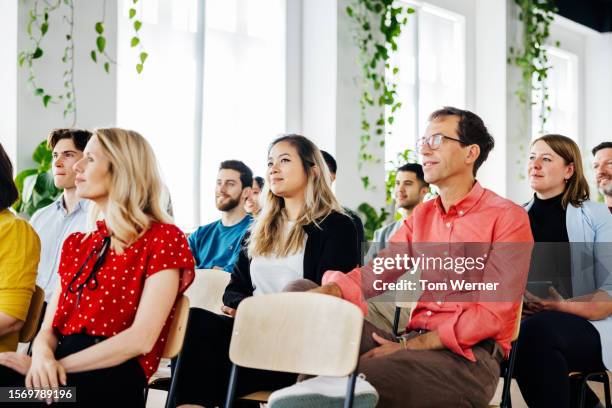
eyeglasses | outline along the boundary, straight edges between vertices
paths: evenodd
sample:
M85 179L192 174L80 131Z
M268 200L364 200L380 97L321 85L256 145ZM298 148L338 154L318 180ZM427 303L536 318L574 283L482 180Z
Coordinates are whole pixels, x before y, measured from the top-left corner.
M440 133L438 133L426 137L418 138L416 147L417 153L421 153L420 152L425 144L432 150L436 150L439 149L442 143L443 139L447 139L451 140L456 141L464 145L468 144L459 139L447 136Z

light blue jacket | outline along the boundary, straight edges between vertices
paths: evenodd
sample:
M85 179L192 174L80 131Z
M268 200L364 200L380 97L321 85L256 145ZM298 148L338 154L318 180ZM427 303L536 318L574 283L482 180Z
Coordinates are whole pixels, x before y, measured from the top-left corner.
M566 226L569 239L571 243L571 260L572 264L571 271L573 296L580 296L602 289L612 296L612 215L605 205L590 201L584 201L581 207L568 206L566 212ZM605 320L591 321L600 334L604 364L608 369L612 369L612 316L608 316ZM524 206L528 212L533 203L533 200Z

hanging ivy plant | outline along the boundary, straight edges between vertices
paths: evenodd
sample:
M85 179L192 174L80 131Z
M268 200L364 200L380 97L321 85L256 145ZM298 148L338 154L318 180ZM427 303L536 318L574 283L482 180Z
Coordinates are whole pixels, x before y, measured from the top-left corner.
M539 117L540 121L540 129L542 133L551 110L549 103L549 93L546 81L550 68L547 51L545 45L550 35L550 27L557 9L553 0L514 0L520 9L518 17L523 26L523 39L521 47L510 47L508 63L516 66L522 70L521 82L515 92L522 105L530 107L533 103L531 99L532 92L538 92L541 105ZM556 46L561 45L557 41Z
M32 45L29 50L21 52L18 57L19 65L28 69L28 83L35 95L40 97L45 108L50 103L64 103L63 117L67 118L70 114L72 126L76 123L77 110L76 105L76 96L74 80L74 40L73 36L74 20L74 5L72 0L58 0L53 3L46 1L35 0L27 15L29 19L25 29ZM66 41L66 46L62 57L62 61L65 67L62 76L64 91L59 94L54 94L43 87L37 80L34 67L36 62L44 56L44 51L41 43L50 30L50 16L60 8L63 3L67 8L67 13L61 18L67 23L68 29L65 35Z
M28 83L35 95L41 97L43 105L47 107L50 103L54 104L63 103L64 109L63 114L66 119L70 118L70 126L75 126L77 119L77 105L76 90L74 78L75 65L74 54L74 0L34 0L28 14L29 19L26 27L26 31L31 44L31 48L21 52L18 57L19 66L28 68ZM65 34L66 44L62 58L62 62L65 66L62 76L64 91L58 94L54 94L41 85L36 76L34 66L45 54L42 44L43 40L50 30L50 16L62 8L63 5L67 12L61 17L67 29ZM94 49L90 51L90 56L94 63L101 62L105 71L109 74L111 64L117 64L109 55L106 48L107 42L105 35L106 0L103 0L102 20L96 22L94 27L97 34ZM139 0L132 0L132 6L129 10L129 18L135 33L130 40L131 47L139 46L138 62L135 69L140 75L148 55L143 49L139 34L142 23L137 17L137 12L134 7Z
M397 40L401 34L401 30L408 22L408 14L415 13L413 8L403 6L392 0L354 0L353 4L346 9L348 16L353 19L356 27L354 35L354 40L359 49L359 62L362 68L363 88L360 99L360 112L361 128L359 156L359 171L361 172L365 163L378 163L382 160L374 156L369 150L372 144L384 147L386 135L390 133L386 125L393 125L395 112L401 108L401 103L397 99L397 85L394 81L399 71L399 67L391 66L391 54L398 50ZM368 117L368 109L375 106L379 112L377 119L372 124ZM365 189L371 188L372 184L368 176L361 174L361 180Z

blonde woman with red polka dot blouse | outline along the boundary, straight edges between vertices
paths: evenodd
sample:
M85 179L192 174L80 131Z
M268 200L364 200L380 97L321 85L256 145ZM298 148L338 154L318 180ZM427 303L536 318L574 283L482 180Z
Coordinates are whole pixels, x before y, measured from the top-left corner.
M192 282L194 275L194 262L185 237L159 205L162 186L153 152L147 141L136 132L119 129L98 129L86 146L83 159L75 164L77 195L95 202L93 217L98 219L94 232L71 234L63 244L59 269L61 285L49 303L41 329L34 342L32 357L11 353L0 358L0 386L25 386L35 388L48 388L64 385L76 387L77 403L66 403L71 407L110 406L113 402L119 406L144 407L143 389L149 378L157 369L167 336L177 298Z

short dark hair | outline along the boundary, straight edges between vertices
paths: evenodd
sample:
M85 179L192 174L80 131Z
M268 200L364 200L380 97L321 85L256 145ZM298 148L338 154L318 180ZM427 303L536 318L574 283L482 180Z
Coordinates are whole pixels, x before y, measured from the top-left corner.
M593 156L600 150L607 148L612 148L612 142L602 142L593 148L592 151Z
M223 161L220 165L219 170L226 169L238 171L240 175L240 180L242 185L242 189L248 188L252 187L253 179L253 174L250 168L246 164L241 161L237 160L229 160Z
M253 179L256 184L257 182L258 187L261 189L263 189L265 182L263 178L259 176L255 176Z
M480 154L474 163L473 174L475 175L480 166L486 161L489 153L494 147L494 140L485 125L482 119L477 115L470 111L448 106L433 112L429 117L429 121L433 121L448 116L458 116L459 118L457 133L460 140L464 145L477 144L480 148Z
M327 165L330 172L330 173L335 174L337 173L337 163L333 156L327 152L323 150L320 150L323 157Z
M409 163L402 166L397 169L397 172L411 172L415 173L416 176L418 181L420 182L423 187L428 187L429 185L430 184L426 182L424 178L424 173L421 165L417 163Z
M48 147L52 150L59 141L63 139L71 139L78 150L82 152L92 135L90 131L82 129L64 128L59 128L51 131L48 136L47 141Z
M16 201L19 196L19 193L13 179L13 166L1 143L0 144L0 209L5 209L11 206Z

